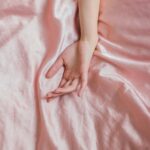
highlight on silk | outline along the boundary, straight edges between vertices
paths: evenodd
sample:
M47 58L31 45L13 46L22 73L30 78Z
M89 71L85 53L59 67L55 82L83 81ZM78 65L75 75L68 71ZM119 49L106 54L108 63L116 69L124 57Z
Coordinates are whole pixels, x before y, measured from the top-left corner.
M150 4L148 0L44 0L14 0L0 0L0 150L150 150L150 41Z

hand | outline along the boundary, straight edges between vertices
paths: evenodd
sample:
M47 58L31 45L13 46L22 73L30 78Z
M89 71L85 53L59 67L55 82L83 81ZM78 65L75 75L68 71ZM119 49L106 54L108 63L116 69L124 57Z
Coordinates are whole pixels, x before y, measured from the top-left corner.
M54 97L63 95L70 92L77 91L79 96L81 96L84 90L87 85L88 77L88 73L91 57L92 59L93 52L91 49L91 47L88 41L82 41L80 40L76 42L67 47L63 52L57 59L56 61L48 71L46 74L47 79L48 78L51 78L60 68L60 67L64 66L64 72L60 83L57 89L53 91L48 93L47 96L48 99Z

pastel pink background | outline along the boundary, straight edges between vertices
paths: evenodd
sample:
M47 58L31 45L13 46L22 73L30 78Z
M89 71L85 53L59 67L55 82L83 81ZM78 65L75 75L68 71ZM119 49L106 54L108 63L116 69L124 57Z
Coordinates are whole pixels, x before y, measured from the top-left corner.
M57 87L61 78L63 71L62 67L52 79L46 79L45 74L49 68L64 49L79 38L79 30L77 4L77 0L0 0L0 150L150 150L150 19L150 4L148 0L101 0L99 22L99 35L98 54L92 58L89 76L88 85L84 93L83 98L79 98L75 92L59 97L55 98L51 102L47 103L43 97L47 92Z

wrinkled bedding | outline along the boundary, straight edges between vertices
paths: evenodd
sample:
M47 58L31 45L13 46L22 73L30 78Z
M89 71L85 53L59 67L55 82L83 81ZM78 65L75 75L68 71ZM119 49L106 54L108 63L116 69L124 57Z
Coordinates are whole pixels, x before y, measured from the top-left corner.
M148 0L101 0L98 27L99 41L96 51L98 52L92 57L89 75L88 84L82 98L78 97L75 92L62 96L54 98L48 104L44 97L47 92L56 88L60 81L63 71L62 67L55 76L50 79L45 78L45 74L50 67L65 48L74 42L79 39L79 23L77 1L73 0L0 0L0 150L150 150L150 37L150 4Z

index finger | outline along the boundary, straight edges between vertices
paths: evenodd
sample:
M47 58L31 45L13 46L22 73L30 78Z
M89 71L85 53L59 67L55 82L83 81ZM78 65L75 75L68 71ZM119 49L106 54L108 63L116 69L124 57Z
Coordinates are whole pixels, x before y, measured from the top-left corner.
M50 67L46 74L46 78L50 78L59 70L62 65L63 67L63 59L60 57L58 57L54 64Z

